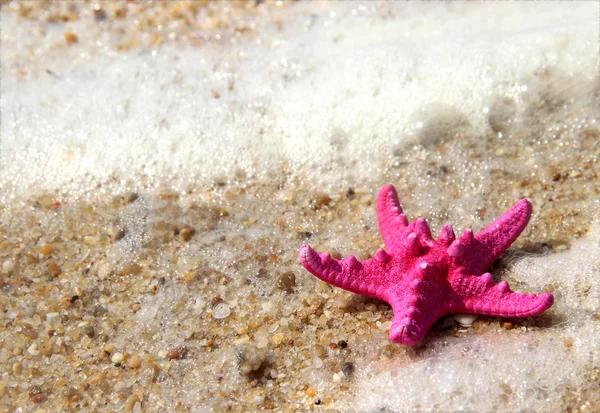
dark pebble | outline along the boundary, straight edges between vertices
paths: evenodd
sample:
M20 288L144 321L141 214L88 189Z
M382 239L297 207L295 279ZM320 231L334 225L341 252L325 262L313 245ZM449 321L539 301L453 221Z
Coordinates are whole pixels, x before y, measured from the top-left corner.
M293 292L293 288L295 287L296 283L296 279L295 275L292 271L288 271L281 274L278 278L277 283L277 287L282 290L289 294Z
M332 199L326 194L324 193L319 192L319 193L314 194L309 201L311 206L313 210L318 210L326 206L328 206Z
M30 399L33 403L40 404L38 403L43 403L47 398L44 394L40 393L34 396L30 397Z
M312 232L305 231L301 231L296 233L296 239L303 241L302 240L310 239L313 236Z
M100 9L96 10L94 10L94 17L95 21L102 21L106 19L107 17L106 13L104 10Z
M186 242L190 240L195 233L195 229L191 227L186 225L180 230L179 231L179 236Z
M133 192L131 193L129 193L124 196L124 201L127 203L131 203L137 200L139 196L137 193Z
M338 344L337 342L339 348L343 349L347 348L348 345L346 341L344 340L340 340L339 342L338 340Z
M354 366L352 362L344 362L342 365L342 371L346 377L347 377L351 376L354 370Z
M185 346L180 346L175 348L168 351L165 357L169 360L180 360L186 357L188 350L189 349Z
M95 336L95 331L94 327L88 325L84 327L84 333L90 338L96 337Z
M99 305L93 305L87 308L86 307L86 311L91 312L94 317L99 317L107 313L108 311L103 307Z

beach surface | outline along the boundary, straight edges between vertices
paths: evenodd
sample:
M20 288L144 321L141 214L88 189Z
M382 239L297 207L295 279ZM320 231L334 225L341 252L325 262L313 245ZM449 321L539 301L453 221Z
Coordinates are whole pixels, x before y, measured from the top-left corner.
M1 9L0 239L0 412L222 412L272 411L357 412L533 412L544 411L591 412L600 410L600 22L600 2L311 2L6 2ZM490 270L496 282L507 280L514 291L532 293L552 292L556 303L542 316L516 319L481 316L472 321L452 315L439 319L422 342L411 348L388 341L393 314L389 304L334 288L309 274L298 261L298 247L306 243L339 259L351 254L364 261L384 246L375 215L377 194L383 185L393 183L409 221L424 216L435 235L448 222L458 235L468 228L479 232L523 197L534 205L528 228Z

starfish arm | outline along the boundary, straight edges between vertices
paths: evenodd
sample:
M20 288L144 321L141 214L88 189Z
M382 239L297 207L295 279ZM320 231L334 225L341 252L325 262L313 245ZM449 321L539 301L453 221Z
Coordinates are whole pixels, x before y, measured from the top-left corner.
M386 261L389 261L389 255L382 250L378 250L375 259L368 260L360 262L352 254L343 260L332 259L329 254L317 252L308 245L302 245L300 249L300 260L303 266L312 274L318 278L328 283L354 293L384 300L386 283L381 280L386 274L385 267Z
M504 253L517 238L525 228L531 216L532 207L528 200L523 199L518 202L509 210L479 233L474 235L471 229L467 229L459 238L452 242L448 250L448 254L453 257L458 265L464 267L464 273L480 275L489 268L493 263L497 259Z
M404 231L408 223L407 219L400 205L396 189L391 185L387 185L383 187L378 196L377 205L377 213L380 231L388 251L393 254L400 249Z
M394 318L390 330L389 337L392 342L402 344L408 346L413 346L423 339L431 327L445 312L439 312L439 308L434 308L423 306L411 306L401 300L392 300L392 306L394 313Z
M452 311L459 303L447 282L435 282L427 281L419 277L414 277L410 283L398 289L387 298L394 312L394 317L389 336L391 341L409 346L416 344L423 339L429 329L442 316ZM435 271L433 267L421 266L420 271Z
M523 199L518 202L509 210L482 231L475 235L475 239L480 245L480 268L474 273L478 274L488 269L493 263L497 259L503 254L525 229L531 216L532 210L532 205L527 199Z
M469 275L461 277L453 286L454 291L460 299L461 304L454 308L452 312L461 312L482 314L485 315L516 318L534 316L539 315L552 306L554 299L551 293L544 293L540 295L517 293L511 291L507 282L503 281L495 285L491 273L486 273L480 276L475 276Z

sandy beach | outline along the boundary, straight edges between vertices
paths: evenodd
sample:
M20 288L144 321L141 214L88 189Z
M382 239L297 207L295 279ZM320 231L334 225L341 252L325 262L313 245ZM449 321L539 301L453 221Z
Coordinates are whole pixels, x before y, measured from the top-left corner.
M600 149L599 4L595 2L413 3L269 2L9 2L2 5L0 229L0 412L237 412L260 411L369 412L543 412L592 412L600 410ZM339 259L351 254L364 261L384 246L375 211L378 191L387 183L395 184L408 219L426 218L435 236L447 222L460 234L469 227L478 232L522 198L530 199L534 211L527 229L490 270L496 282L507 280L516 292L553 292L556 304L541 316L515 319L481 316L466 324L452 314L439 320L417 347L402 346L387 339L393 315L389 304L334 288L309 274L298 261L298 247L306 243Z

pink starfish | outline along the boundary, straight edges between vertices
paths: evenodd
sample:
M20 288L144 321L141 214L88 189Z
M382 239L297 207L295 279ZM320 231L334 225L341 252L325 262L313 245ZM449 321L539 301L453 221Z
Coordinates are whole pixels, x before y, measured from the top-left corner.
M423 218L409 223L401 208L395 188L391 185L385 185L378 196L377 211L380 230L388 251L378 249L374 258L361 262L351 255L343 260L332 259L329 254L317 252L307 245L300 247L300 259L305 268L315 276L329 283L352 292L386 301L392 305L394 317L389 336L391 341L411 346L419 342L438 318L449 313L474 313L492 316L511 317L527 317L541 314L553 304L553 297L549 292L540 295L515 293L511 291L506 280L494 285L492 274L484 272L516 239L525 228L531 216L532 207L528 200L523 199L488 227L476 235L469 228L457 240L450 224L443 227L437 240L433 239L429 226Z

